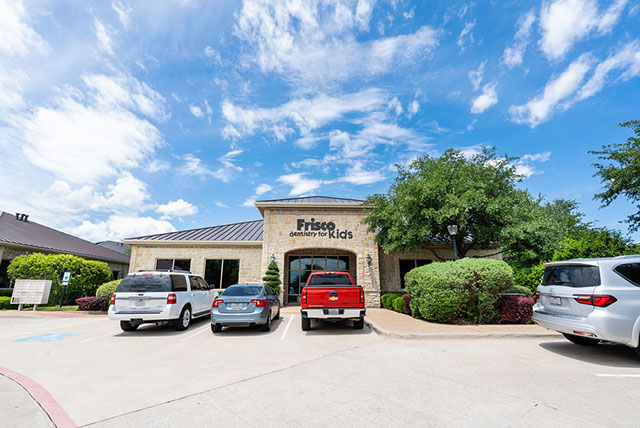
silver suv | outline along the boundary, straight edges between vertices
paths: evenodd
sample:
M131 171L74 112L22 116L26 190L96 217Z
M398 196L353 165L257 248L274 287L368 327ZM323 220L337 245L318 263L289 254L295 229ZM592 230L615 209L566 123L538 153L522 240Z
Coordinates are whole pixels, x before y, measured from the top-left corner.
M202 278L187 271L168 270L158 271L141 271L127 275L119 285L116 292L112 295L108 313L109 319L118 320L123 331L135 331L142 323L155 323L163 321L170 321L177 330L186 330L194 317L208 316L213 301L217 294Z
M536 298L537 302L533 309L533 320L542 327L560 332L571 342L581 345L595 345L602 340L623 344L636 349L639 355L640 323L640 256L622 256L613 258L575 259L544 264L545 269L541 284L537 289Z

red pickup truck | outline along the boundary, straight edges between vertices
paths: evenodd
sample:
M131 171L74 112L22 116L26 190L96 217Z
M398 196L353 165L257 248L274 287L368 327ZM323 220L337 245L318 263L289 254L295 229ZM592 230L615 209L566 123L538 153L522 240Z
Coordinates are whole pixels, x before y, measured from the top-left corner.
M349 272L313 272L309 277L301 295L301 326L304 331L311 329L311 319L319 319L333 322L343 320L353 320L353 326L357 329L362 329L364 325L365 309L363 287L354 284Z

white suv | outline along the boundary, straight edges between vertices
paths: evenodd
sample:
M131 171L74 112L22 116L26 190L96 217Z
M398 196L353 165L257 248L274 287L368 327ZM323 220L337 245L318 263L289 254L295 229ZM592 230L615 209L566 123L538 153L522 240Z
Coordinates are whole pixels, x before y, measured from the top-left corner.
M109 319L119 320L123 331L135 331L142 323L154 323L164 321L171 321L176 330L187 330L193 318L201 316L208 316L213 301L217 294L202 278L187 271L168 270L170 271L141 271L127 275L117 288L116 292L112 295L108 313Z

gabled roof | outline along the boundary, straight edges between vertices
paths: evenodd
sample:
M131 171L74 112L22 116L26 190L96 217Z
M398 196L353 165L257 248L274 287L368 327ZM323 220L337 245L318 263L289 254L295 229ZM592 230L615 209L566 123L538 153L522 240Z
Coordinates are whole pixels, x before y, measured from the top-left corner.
M289 198L256 201L256 204L271 203L285 203L290 204L288 203L296 204L294 203L305 204L362 204L364 200L346 198L342 198L322 196L305 196L307 197Z
M97 242L96 244L114 251L127 255L127 251L131 249L130 245L117 241L112 241L108 240L110 241L105 241Z
M0 215L0 243L28 247L35 251L66 253L99 260L125 264L129 264L129 256L109 249L93 243L37 223L31 220L18 220L16 216L3 211Z
M126 239L125 242L136 241L199 241L214 242L212 241L246 243L262 241L263 237L263 220L252 221L222 225L195 229L150 235L131 238Z

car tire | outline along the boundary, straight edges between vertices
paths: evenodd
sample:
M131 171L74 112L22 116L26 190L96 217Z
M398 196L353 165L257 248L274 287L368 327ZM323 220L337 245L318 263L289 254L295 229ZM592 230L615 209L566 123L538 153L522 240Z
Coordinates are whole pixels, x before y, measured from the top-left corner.
M271 330L271 319L270 315L269 315L266 323L261 326L261 330L264 332L267 332Z
M571 342L578 345L585 346L592 346L597 345L600 341L600 339L596 339L592 338L584 337L579 336L570 334L562 333L565 338Z
M222 325L211 324L211 329L212 333L218 333L222 331Z
M359 320L355 321L354 319L353 324L354 329L363 329L364 325L364 318L360 318Z
M134 324L128 321L120 321L120 326L122 330L126 332L138 330L137 329L139 325L140 324Z
M303 331L307 331L311 329L311 322L310 318L301 318L301 328Z
M280 319L280 307L278 307L278 310L276 316L275 315L274 320L276 320Z
M187 304L182 310L178 319L174 320L173 323L174 329L178 331L183 331L189 328L191 322L191 318L192 314L191 311L191 307Z

